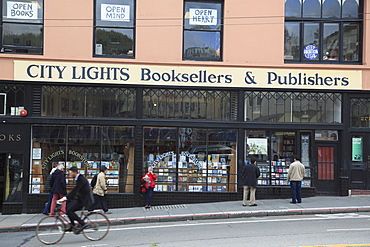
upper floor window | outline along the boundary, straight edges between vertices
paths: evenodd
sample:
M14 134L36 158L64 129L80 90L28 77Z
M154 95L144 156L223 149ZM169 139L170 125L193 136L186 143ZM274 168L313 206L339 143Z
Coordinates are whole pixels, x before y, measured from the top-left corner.
M285 0L285 28L284 32L285 38L284 56L285 62L324 63L361 63L361 53L362 43L361 39L362 25L362 1L358 0Z
M183 60L220 61L222 60L222 52L221 48L222 34L222 20L223 4L220 2L209 2L189 1L185 1L184 14L183 46Z
M135 0L95 0L95 16L94 35L95 33L94 42L94 56L105 56L127 58L134 58L135 30Z
M31 54L43 54L43 0L3 0L1 7L2 17L0 21L0 53L6 53Z

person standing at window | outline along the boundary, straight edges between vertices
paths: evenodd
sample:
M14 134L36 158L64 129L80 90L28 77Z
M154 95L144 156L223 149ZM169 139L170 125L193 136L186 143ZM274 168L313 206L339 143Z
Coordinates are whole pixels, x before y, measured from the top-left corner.
M153 168L149 166L148 171L142 178L142 182L145 182L146 194L146 203L145 208L150 208L151 206L151 200L155 186L155 180L157 179L157 175L154 173L153 172Z
M54 215L57 200L61 199L62 198L67 194L66 191L66 181L65 174L63 171L65 166L61 164L57 166L57 168L52 175L50 181L51 192L53 193L53 197L51 205L50 214L50 215ZM66 213L66 202L62 203L61 211L61 215Z
M99 201L105 214L109 214L112 212L108 211L108 209L107 204L105 198L105 193L107 193L106 179L106 175L108 171L107 167L103 166L102 165L100 172L97 177L96 183L93 189L94 202L89 210L89 211L93 211L98 203Z
M250 163L244 166L244 169L242 174L243 190L243 206L247 206L247 197L250 192L250 201L249 206L258 206L255 202L255 195L257 184L257 179L260 175L260 171L257 165L257 163L256 159L252 157Z
M301 183L304 177L305 169L304 165L300 162L300 157L296 156L292 158L294 161L289 167L288 175L287 179L290 184L292 200L291 203L295 204L296 202L300 203L302 202L302 198Z

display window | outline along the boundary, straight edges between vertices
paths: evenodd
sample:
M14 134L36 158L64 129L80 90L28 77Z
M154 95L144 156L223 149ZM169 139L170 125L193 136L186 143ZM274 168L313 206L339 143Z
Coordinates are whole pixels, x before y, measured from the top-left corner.
M287 177L289 166L293 161L292 157L298 154L298 150L301 152L301 162L305 165L306 169L305 178L302 183L302 186L307 187L311 186L310 154L309 152L310 148L310 132L301 134L300 151L298 148L299 140L296 132L288 131L275 131L251 130L245 130L245 140L246 154L245 159L248 163L252 157L256 158L258 166L260 170L260 176L258 179L258 185L279 186L288 185Z
M134 136L134 127L112 126L41 126L37 125L32 127L32 156L30 193L48 193L45 190L45 184L50 171L55 167L61 164L67 169L75 165L81 174L85 175L90 182L95 174L99 173L102 166L107 167L106 182L108 187L108 191L114 193L133 193L134 147L133 148ZM66 177L68 185L66 189L72 189L74 180ZM38 182L40 186L33 186Z
M43 55L43 31L44 27L43 22L44 22L43 11L43 0L4 0L2 3L2 19L0 19L0 23L2 27L2 30L0 42L0 53L6 53L31 54Z
M235 192L237 188L236 183L236 153L237 155L236 145L237 131L233 129L213 129L191 128L144 127L144 168L145 170L151 165L158 177L157 182L156 191L177 191L200 192Z

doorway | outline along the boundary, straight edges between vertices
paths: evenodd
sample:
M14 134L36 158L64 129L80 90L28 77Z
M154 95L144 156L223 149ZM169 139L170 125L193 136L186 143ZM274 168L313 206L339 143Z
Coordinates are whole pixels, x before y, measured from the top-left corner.
M315 184L316 190L318 194L331 194L333 195L337 193L337 172L338 168L337 149L337 144L316 144L316 153L315 158L316 156L315 169Z
M0 153L0 205L3 205L5 203L22 202L22 196L23 174L23 155L14 153Z
M357 133L351 135L351 143L350 172L350 189L361 189L370 190L370 149L368 148L370 144L370 133Z

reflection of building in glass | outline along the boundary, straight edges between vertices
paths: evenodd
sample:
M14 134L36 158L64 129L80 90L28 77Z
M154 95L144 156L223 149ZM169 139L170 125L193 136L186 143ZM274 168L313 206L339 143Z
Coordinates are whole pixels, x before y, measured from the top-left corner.
M208 47L190 47L185 50L185 57L202 58L214 58L218 57L217 52L215 49Z

